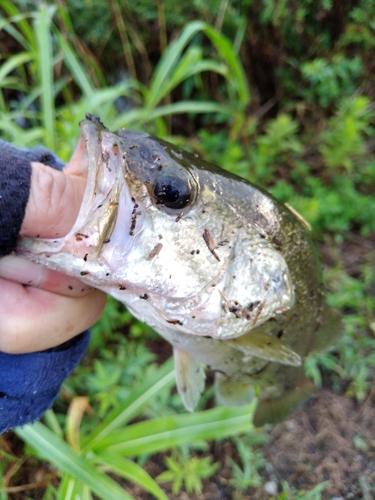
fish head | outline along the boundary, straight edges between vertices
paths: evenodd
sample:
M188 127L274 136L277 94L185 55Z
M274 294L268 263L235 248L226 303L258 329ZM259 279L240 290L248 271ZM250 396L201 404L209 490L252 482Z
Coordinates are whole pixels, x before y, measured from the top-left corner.
M54 269L79 278L83 281L112 295L124 303L140 319L168 338L174 332L224 339L241 336L279 312L289 309L294 304L294 290L287 264L282 256L271 244L259 220L266 217L268 227L278 227L270 198L255 190L246 190L246 197L254 196L253 205L259 207L258 212L246 215L240 206L241 182L210 165L168 143L141 132L124 130L114 133L105 128L98 118L90 115L81 124L81 140L85 145L87 157L87 183L81 209L74 227L65 237L52 240L22 240L18 250L33 260Z

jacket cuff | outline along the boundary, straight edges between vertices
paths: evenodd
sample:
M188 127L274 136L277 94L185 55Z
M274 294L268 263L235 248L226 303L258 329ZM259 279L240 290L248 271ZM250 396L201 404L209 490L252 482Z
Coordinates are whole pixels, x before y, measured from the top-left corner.
M31 149L19 149L0 139L0 251L0 257L7 255L15 249L18 236L25 214L26 207L29 197L31 178L31 166L30 162L37 161L56 169L61 170L63 166L63 162L52 153L43 147Z
M33 353L13 355L0 352L0 367L1 371L0 390L0 434L15 427L24 425L40 418L46 410L50 408L58 396L61 384L70 374L81 359L89 343L90 337L89 330L78 336L67 344L65 348Z

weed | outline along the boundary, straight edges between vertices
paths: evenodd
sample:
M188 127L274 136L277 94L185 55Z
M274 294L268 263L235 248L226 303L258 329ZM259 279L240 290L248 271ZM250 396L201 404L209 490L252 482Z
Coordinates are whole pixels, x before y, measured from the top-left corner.
M73 490L75 495L82 495L92 491L100 498L129 500L133 498L108 475L103 470L137 483L156 497L163 500L167 498L155 481L135 462L129 458L162 451L181 445L246 432L251 428L249 415L254 409L254 405L236 409L220 408L193 414L158 418L129 425L130 420L141 414L142 407L161 390L171 386L174 379L174 373L169 362L154 375L152 381L148 380L140 388L133 391L128 398L111 411L101 423L89 434L81 437L79 430L82 415L82 411L70 411L67 422L67 429L75 429L70 440L70 446L40 422L26 426L16 431L23 440L33 446L38 455L58 467L63 476L58 493L60 498L72 498L67 492ZM185 487L196 489L200 484L197 478L199 464L206 464L211 475L215 470L209 459L201 461L195 459L190 462L189 477ZM201 478L206 477L204 473L199 473Z
M344 95L350 96L356 89L356 82L362 71L362 62L359 55L352 59L346 58L341 54L337 54L330 61L325 59L320 58L304 63L301 67L302 76L309 82L309 87L305 88L301 93L305 100L312 102L317 102L320 106L325 107L335 102Z
M306 361L305 368L307 373L317 385L321 385L321 376L320 369L330 372L334 386L338 391L345 382L347 395L361 401L365 400L371 389L373 376L375 368L375 341L371 328L375 312L375 300L372 293L375 281L375 276L373 264L374 254L370 253L367 257L368 261L364 263L361 269L361 275L357 278L352 277L345 273L341 266L328 272L326 276L332 291L329 296L329 302L334 306L346 312L344 317L345 329L345 334L333 352L318 356L310 356Z
M202 493L202 479L210 477L215 473L219 466L217 463L212 464L212 457L208 456L203 458L186 456L178 451L174 450L172 456L165 458L165 465L167 466L168 470L159 475L157 478L160 482L172 482L172 494L177 495L181 490L184 487L187 493L194 493L198 494Z
M318 149L322 154L326 167L330 169L337 169L343 166L349 174L355 169L359 169L358 160L366 151L365 138L372 133L370 126L373 117L373 113L369 111L370 100L364 96L357 96L357 97L343 100L340 105L336 115L328 121L328 129L321 135L322 142Z
M317 485L311 490L307 492L302 490L298 491L296 490L292 490L286 481L283 481L282 484L283 491L277 498L277 500L321 500L322 496L321 494L327 486L328 482L324 482Z
M230 482L236 491L243 491L251 487L258 487L263 483L263 479L258 472L265 467L266 461L264 458L260 449L254 449L255 444L259 445L267 442L267 436L263 434L248 434L247 436L235 438L233 440L236 446L240 459L241 465L232 459L229 461L233 474Z

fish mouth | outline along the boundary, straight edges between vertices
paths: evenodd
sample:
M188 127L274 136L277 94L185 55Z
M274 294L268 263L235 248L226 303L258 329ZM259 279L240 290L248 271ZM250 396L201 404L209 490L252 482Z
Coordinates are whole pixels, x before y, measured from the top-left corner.
M85 256L86 261L96 260L101 254L105 245L109 243L117 220L120 201L120 195L125 190L125 203L130 196L125 180L122 155L116 137L106 129L97 117L87 114L85 120L81 122L81 139L85 144L88 163L87 172L87 182L81 207L76 221L71 231L65 239L65 249L80 257Z
M71 231L63 238L54 241L51 246L55 246L55 251L70 253L77 258L84 258L85 262L97 261L110 241L119 215L119 208L121 203L121 211L130 212L131 199L125 176L124 161L117 136L109 131L96 116L87 114L86 119L80 123L81 133L80 139L85 145L87 160L87 178L85 191L77 219ZM129 220L130 216L123 216L124 224Z
M81 133L80 141L84 143L87 159L87 170L81 171L77 175L87 175L86 186L81 206L75 223L69 233L64 237L53 239L40 239L22 238L19 242L17 251L30 259L67 274L76 275L78 269L81 276L99 274L102 278L110 275L108 262L103 257L103 252L111 241L112 235L119 217L124 225L124 234L129 234L130 216L132 205L130 191L125 178L125 168L118 136L108 131L96 116L87 114L86 119L80 123ZM69 254L71 264L67 270L66 259L61 257L65 254ZM121 243L125 254L127 247L127 240L123 238Z

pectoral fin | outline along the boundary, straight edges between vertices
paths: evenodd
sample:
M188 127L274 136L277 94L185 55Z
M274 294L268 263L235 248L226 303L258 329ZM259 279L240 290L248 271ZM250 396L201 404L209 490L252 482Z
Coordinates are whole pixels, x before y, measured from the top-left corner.
M198 403L205 386L205 373L201 363L197 360L189 353L175 347L173 348L176 376L177 388L186 409L191 412L194 410Z
M282 364L293 366L301 366L302 362L301 357L296 353L287 347L277 338L265 333L251 331L247 334L234 340L226 341L232 343L236 348L242 351L245 355L258 357L269 361L278 362Z

